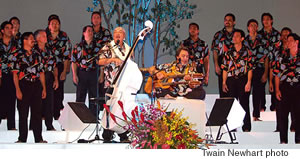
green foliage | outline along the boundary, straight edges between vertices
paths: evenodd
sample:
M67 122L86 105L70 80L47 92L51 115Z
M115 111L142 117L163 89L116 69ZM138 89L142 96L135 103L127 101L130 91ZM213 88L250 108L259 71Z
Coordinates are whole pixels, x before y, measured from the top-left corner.
M104 10L99 10L107 16L106 21L108 27L115 28L110 20L115 17L116 21L115 25L121 26L125 26L128 30L128 37L129 45L131 45L134 39L134 38L143 27L146 20L150 20L154 23L154 27L160 27L160 29L152 30L152 37L154 34L158 35L155 39L151 38L152 40L151 44L154 48L162 46L163 51L160 56L163 56L163 54L170 53L170 50L176 50L180 43L178 40L178 35L176 29L180 28L180 24L179 22L185 19L191 19L194 14L194 10L198 6L190 4L188 0L126 0L92 0L93 7L87 7L86 11L91 12L100 6L103 5ZM154 52L154 54L158 55L158 52ZM138 5L134 3L139 2ZM119 13L120 17L117 17ZM160 45L158 42L160 39Z

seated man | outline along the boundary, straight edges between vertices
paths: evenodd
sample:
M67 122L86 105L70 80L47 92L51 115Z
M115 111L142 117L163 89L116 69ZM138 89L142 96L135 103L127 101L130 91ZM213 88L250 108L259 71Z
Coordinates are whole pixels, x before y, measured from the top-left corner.
M189 52L188 48L182 46L177 50L176 55L176 61L170 64L162 64L155 66L151 67L149 71L154 77L153 86L154 86L154 90L156 97L174 98L178 96L182 96L191 99L198 99L205 100L205 91L202 86L203 74L195 73L196 68L189 64ZM152 85L152 82L148 82L147 81L148 85Z

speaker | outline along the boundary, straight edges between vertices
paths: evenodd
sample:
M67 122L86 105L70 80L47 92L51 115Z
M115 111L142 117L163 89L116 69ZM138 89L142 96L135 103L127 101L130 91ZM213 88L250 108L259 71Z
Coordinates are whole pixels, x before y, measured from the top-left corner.
M243 121L246 113L240 104L236 99L228 97L229 98L219 98L215 101L214 105L207 122L206 125L207 126L225 126L225 124L227 124L229 131L230 131L237 128L242 126L243 125Z
M58 120L58 122L62 125L63 129L68 130L76 130L80 131L84 129L89 124L95 124L98 122L97 119L87 107L84 103L78 102L68 102L67 106L66 104Z

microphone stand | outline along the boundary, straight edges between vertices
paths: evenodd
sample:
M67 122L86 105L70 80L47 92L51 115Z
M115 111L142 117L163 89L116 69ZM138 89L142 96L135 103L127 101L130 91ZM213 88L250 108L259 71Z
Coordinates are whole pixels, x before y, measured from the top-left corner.
M96 105L96 118L97 122L96 123L96 127L95 129L96 133L95 138L91 140L87 140L87 143L91 143L95 141L105 141L102 139L100 139L99 134L99 126L98 122L99 118L98 120L99 114L98 115L99 111L99 102L102 101L106 101L105 98L106 97L101 97L100 99L99 94L99 85L97 80L97 84L96 88L97 86L96 98L90 98L90 101L94 100L94 101ZM99 53L95 56L89 59L88 62L91 62L92 61L102 53L100 50ZM116 46L109 47L109 51L110 50L114 47L118 46L120 42L119 40L118 40L115 45ZM100 67L99 65L99 70L97 70L97 78L98 80L99 76ZM107 127L109 123L107 120ZM108 113L108 111L106 115L110 115ZM109 119L108 117L107 119Z
M99 109L98 111L99 107L99 102L105 99L99 97L99 87L98 80L99 76L100 66L96 68L99 68L95 70L98 72L97 73L97 86L96 90L97 90L96 94L96 98L89 98L89 102L92 102L93 101L96 106L96 126L94 130L96 131L96 134L94 139L88 140L80 139L79 138L78 143L91 143L95 141L105 141L102 139L100 139L99 134ZM95 58L90 61L89 62L93 61ZM97 57L96 55L95 57Z

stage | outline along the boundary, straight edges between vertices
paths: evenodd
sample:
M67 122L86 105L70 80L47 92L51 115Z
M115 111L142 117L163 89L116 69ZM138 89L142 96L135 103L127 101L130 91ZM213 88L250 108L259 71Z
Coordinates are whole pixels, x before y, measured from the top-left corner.
M77 143L77 139L93 139L95 136L95 124L92 124L81 134L82 131L63 131L60 124L55 119L53 125L57 131L47 131L43 120L43 138L48 141L48 144L35 144L32 131L29 131L27 143L14 143L18 137L18 131L8 130L6 128L6 120L2 120L0 127L0 149L99 149L103 150L122 149L131 149L130 144L113 143L105 144L101 141L97 141L89 144ZM295 149L299 149L300 146L295 144L294 139L294 133L289 131L289 144L285 145L279 143L279 132L274 132L276 124L275 121L275 112L270 112L269 108L270 102L270 97L268 94L267 99L267 108L266 112L261 112L261 119L264 121L252 121L252 132L242 132L240 127L237 129L236 136L238 144L216 144L210 147L212 149L225 149L232 148L247 149L284 149L288 148ZM206 113L209 115L215 100L219 96L208 94L205 101L206 109ZM213 138L215 138L217 133L218 127L205 127L205 134L212 134ZM64 103L73 102L75 98L75 94L65 94L65 99ZM221 141L230 142L228 134L224 134ZM117 143L120 140L116 134L114 139ZM18 116L16 113L16 124L18 129ZM252 112L252 103L250 103L250 109ZM101 129L99 133L101 138L102 131Z

